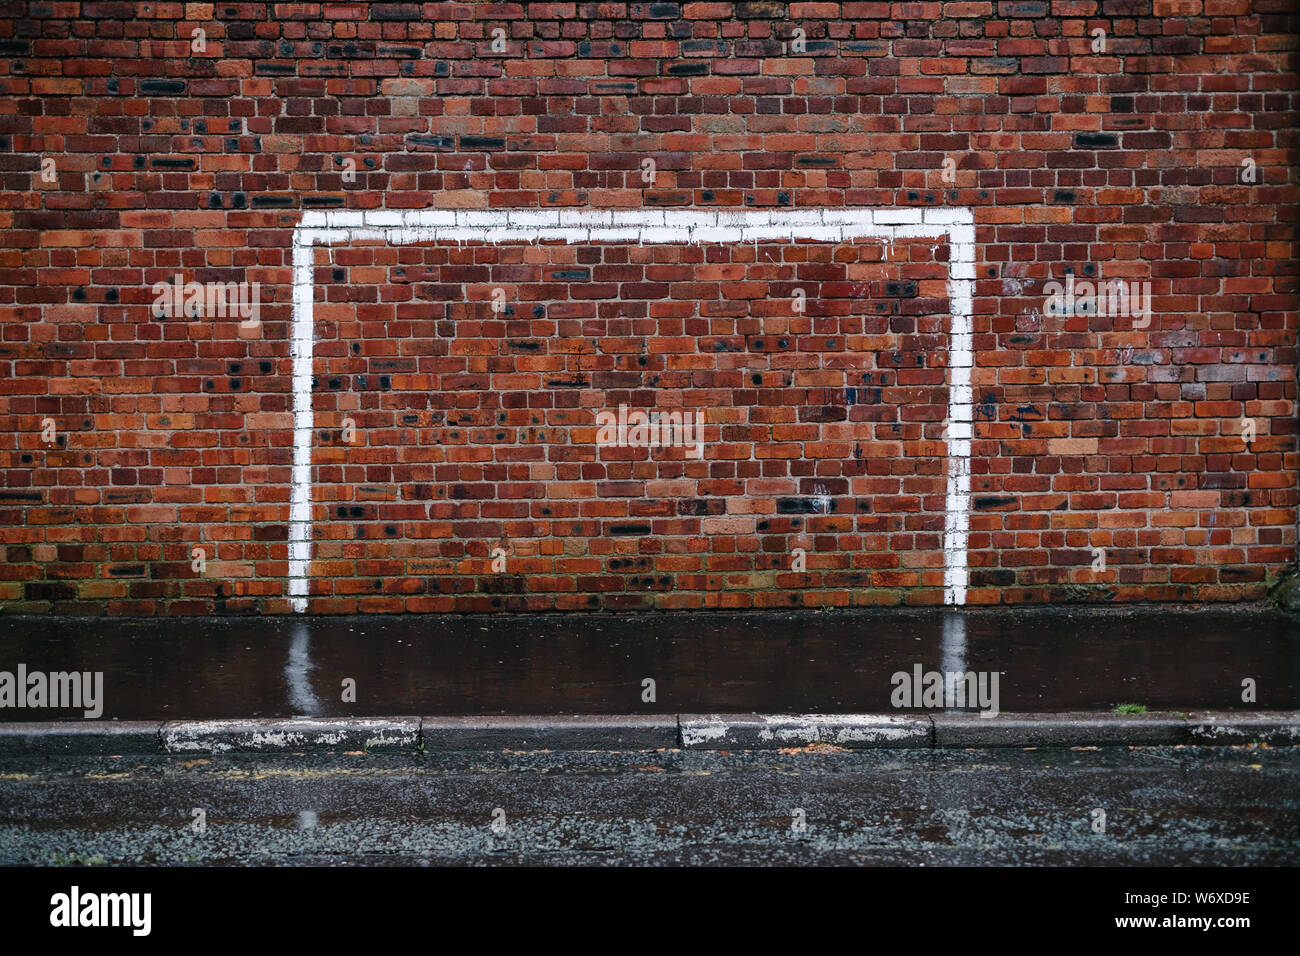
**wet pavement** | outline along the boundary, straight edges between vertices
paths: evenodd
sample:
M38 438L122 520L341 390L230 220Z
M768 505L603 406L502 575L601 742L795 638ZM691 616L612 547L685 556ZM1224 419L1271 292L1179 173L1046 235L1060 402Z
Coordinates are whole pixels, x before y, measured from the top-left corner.
M1141 704L1152 710L1287 710L1300 708L1300 620L1269 607L1189 609L1146 607L744 613L458 617L81 619L0 616L0 670L103 671L106 719L204 719L245 717L535 714L854 713L891 711L891 675L920 665L926 670L999 672L1003 712L1104 711L1121 704ZM0 722L79 717L78 712L3 708ZM1242 702L1244 678L1256 681L1258 699ZM355 682L355 701L344 701L345 680Z
M761 753L637 752L237 755L220 757L0 758L0 864L553 864L866 864L1295 865L1300 863L1300 748L1237 747L1065 748L946 751L844 751L823 747Z

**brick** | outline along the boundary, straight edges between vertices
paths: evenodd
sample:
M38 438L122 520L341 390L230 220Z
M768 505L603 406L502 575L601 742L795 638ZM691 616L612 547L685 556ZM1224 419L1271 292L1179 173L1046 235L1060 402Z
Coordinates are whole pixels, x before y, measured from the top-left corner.
M782 2L288 5L176 3L149 6L68 2L49 6L38 34L0 37L0 53L24 66L7 77L0 221L0 601L23 611L121 614L292 613L288 581L293 449L293 233L302 216L388 210L649 213L731 210L898 210L917 225L959 207L974 209L968 603L988 605L1077 599L1210 601L1255 600L1296 555L1297 441L1291 91L1285 25L1242 0L1160 0L1146 13L1078 0L786 3ZM614 242L524 242L477 234L395 247L370 233L314 253L312 612L419 613L935 605L943 602L952 351L949 285L954 248L928 240L641 243L633 232ZM597 446L599 410L701 411L705 449ZM236 315L153 315L154 283L259 283L259 323L247 329ZM1051 311L1047 282L1075 288L1068 310ZM1079 295L1097 281L1126 283L1122 297ZM1232 127L1206 133L1193 118L1231 115ZM190 570L192 544L208 547L206 577ZM208 51L189 51L191 26L207 29ZM1090 52L1092 27L1107 29L1107 53ZM1106 549L1108 572L1091 571L1091 548ZM1150 315L1118 314L1127 302L1149 302ZM489 49L504 24L507 52Z

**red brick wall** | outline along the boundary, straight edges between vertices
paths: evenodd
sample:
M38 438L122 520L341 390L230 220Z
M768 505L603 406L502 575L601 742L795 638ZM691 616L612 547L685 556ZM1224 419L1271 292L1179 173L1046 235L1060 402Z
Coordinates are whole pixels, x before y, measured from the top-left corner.
M293 445L293 234L306 209L973 209L976 224L967 603L1258 599L1296 554L1296 18L1284 0L1026 0L994 3L0 3L0 602L7 611L127 614L287 611ZM396 245L369 239L315 248L310 612L779 607L943 603L951 331L950 248L931 239L668 244L490 242ZM619 407L703 412L704 450L597 447L596 412ZM260 320L154 315L154 282L259 283ZM1150 283L1150 317L1049 311L1047 283L1090 279Z

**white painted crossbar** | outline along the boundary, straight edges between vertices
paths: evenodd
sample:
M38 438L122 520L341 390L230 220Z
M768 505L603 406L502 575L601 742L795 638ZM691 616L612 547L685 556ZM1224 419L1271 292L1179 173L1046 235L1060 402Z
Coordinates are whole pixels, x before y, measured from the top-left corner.
M777 210L602 210L580 209L306 211L295 230L293 244L294 277L292 346L293 368L294 447L289 537L289 594L294 611L306 611L310 575L313 324L313 246L378 240L397 245L458 241L501 243L555 241L576 244L608 242L650 244L677 243L727 243L781 240L836 242L875 238L889 242L905 239L928 239L949 244L950 348L949 352L948 467L944 544L945 604L966 603L972 415L972 307L975 249L973 212L968 208L905 209L842 208Z

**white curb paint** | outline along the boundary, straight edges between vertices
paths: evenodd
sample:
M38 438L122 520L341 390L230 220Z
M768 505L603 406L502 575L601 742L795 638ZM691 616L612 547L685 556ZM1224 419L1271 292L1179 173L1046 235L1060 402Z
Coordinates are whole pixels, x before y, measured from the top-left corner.
M920 738L929 739L929 731L912 716L902 717L875 715L809 715L761 716L768 726L759 731L758 740L766 742L774 741L793 744L831 743L835 744L870 743Z
M289 595L294 611L306 611L310 571L313 324L313 247L367 240L399 245L450 241L507 242L559 241L574 244L605 242L642 243L727 243L768 240L836 242L875 238L888 242L914 238L948 242L950 252L948 289L952 321L949 348L948 467L944 542L945 604L962 605L966 601L972 416L972 312L975 250L973 213L969 208L905 209L842 208L779 210L607 210L575 209L306 211L293 236L294 289L291 352L293 359L294 446L289 532Z
M166 722L160 730L164 750L171 753L208 751L222 753L238 750L282 750L311 747L335 747L344 745L369 749L413 748L417 742L420 723L417 718L343 718L232 719L202 720Z
M922 742L921 746L930 746L932 722L927 715L843 714L799 714L771 715L755 714L751 715L679 715L680 744L685 748L722 749L730 748L743 749L773 745L780 747L795 747L821 743L850 747L855 745L884 746L905 741Z
M719 720L699 720L701 721L684 722L680 729L682 741L685 747L691 747L712 741L725 739L730 728L727 724Z

